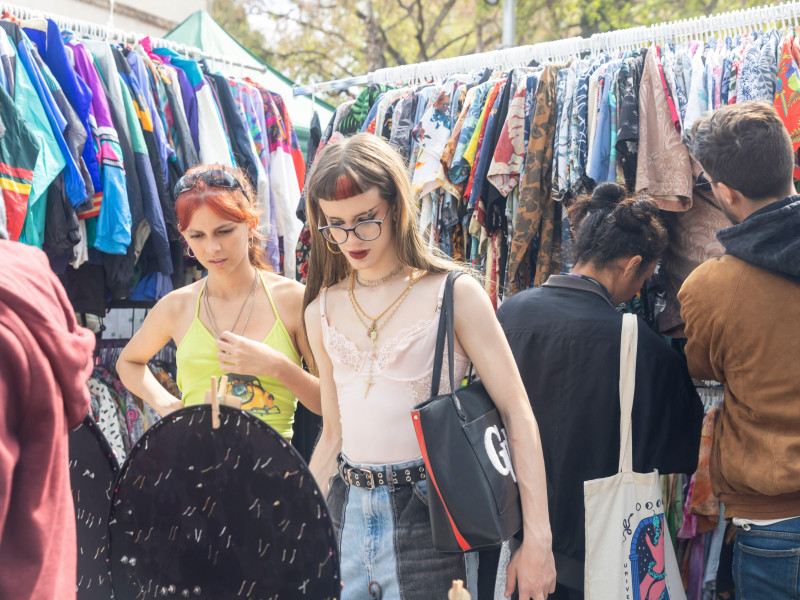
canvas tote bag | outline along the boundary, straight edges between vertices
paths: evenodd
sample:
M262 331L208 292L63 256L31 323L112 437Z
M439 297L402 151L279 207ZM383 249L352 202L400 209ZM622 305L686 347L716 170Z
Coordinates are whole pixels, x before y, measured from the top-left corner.
M584 482L586 549L584 593L586 600L659 600L664 592L663 600L685 600L686 596L680 578L679 569L664 514L664 508L658 472L644 474L632 472L632 428L631 417L634 393L638 334L638 321L634 314L624 314L623 319L620 356L620 438L621 442L618 473L610 477Z

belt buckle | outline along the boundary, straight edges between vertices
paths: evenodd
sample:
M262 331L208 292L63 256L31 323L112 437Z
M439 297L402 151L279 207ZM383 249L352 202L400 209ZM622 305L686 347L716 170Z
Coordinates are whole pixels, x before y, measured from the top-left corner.
M369 490L374 490L376 486L375 487L374 477L373 473L369 469L352 467L347 469L348 477L349 479L350 474L354 471L360 472L364 474L367 483L364 487ZM361 487L360 483L357 483L356 486Z

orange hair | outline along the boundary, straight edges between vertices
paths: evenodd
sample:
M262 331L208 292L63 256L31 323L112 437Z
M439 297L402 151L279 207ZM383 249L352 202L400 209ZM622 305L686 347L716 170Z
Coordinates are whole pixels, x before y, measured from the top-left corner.
M241 185L241 190L207 186L202 179L198 180L194 188L179 195L175 203L175 208L179 230L183 233L188 227L192 217L198 208L205 205L220 217L238 223L255 223L252 234L253 242L249 249L249 260L254 267L261 270L271 270L264 259L263 238L257 227L258 221L258 214L255 207L255 193L247 175L243 170L219 164L198 165L187 170L187 174L198 173L213 170L223 170L235 176Z

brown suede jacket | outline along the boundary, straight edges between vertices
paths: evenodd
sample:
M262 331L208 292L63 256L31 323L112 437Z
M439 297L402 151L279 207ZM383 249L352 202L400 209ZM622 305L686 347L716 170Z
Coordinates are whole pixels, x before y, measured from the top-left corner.
M688 339L686 353L691 374L694 378L715 380L725 384L725 397L716 425L710 467L713 491L725 505L727 518L774 519L800 516L800 276L800 197L794 196L752 215L740 225L722 231L717 235L729 254L704 263L687 278L678 296Z

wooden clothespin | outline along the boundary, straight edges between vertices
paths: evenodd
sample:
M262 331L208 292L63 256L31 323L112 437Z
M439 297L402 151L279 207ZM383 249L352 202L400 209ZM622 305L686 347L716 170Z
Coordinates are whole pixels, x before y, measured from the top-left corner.
M220 394L221 389L224 392L227 388L227 376L223 375L219 382L219 386L217 386L217 380L215 376L211 376L211 396L212 418L212 428L217 430L220 426L219 410Z
M463 584L463 580L453 580L451 589L448 593L448 600L471 600L471 596L468 591L464 588Z
M224 405L236 408L241 408L241 398L227 394L228 379L228 375L223 375L220 379L218 384L215 376L211 376L211 390L206 393L206 404L211 404L212 408L212 428L215 429L219 428L219 406Z

